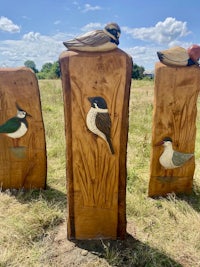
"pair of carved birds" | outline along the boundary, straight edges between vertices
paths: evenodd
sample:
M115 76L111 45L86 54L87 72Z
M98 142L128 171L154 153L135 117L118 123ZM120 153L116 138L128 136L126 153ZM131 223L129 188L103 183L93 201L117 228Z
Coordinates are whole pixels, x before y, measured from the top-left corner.
M186 66L195 65L199 66L200 50L200 46L195 44L194 44L187 49L186 49L182 47L176 46L166 50L160 51L157 52L158 57L161 62L166 65L173 66Z
M104 29L91 31L85 34L79 36L71 40L69 40L62 43L70 50L85 51L89 52L108 51L115 49L119 44L119 38L121 33L121 29L117 23L112 22L107 24Z
M104 29L100 30L96 30L92 31L68 41L62 43L70 50L90 52L99 52L110 51L117 48L119 44L119 38L121 33L121 29L117 23L112 22L107 24ZM91 107L87 115L86 120L86 124L89 130L94 134L105 140L109 147L111 153L114 154L114 151L110 136L111 126L111 121L110 116L108 110L107 104L104 98L100 96L96 96L94 97L89 97L88 99L91 105Z
M159 159L160 164L164 167L165 170L172 170L176 168L181 167L190 159L195 155L192 153L185 153L177 151L176 151L173 149L172 140L170 137L165 137L162 141L156 144L156 146L158 146L163 145L164 149L164 150Z

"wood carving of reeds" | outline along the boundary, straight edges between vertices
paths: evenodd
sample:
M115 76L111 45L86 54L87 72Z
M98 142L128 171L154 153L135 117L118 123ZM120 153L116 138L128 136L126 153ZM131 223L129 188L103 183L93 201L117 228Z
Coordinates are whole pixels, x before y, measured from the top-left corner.
M84 206L107 208L112 207L117 200L118 191L119 157L119 151L115 150L115 143L119 142L119 130L121 118L118 109L117 101L121 101L121 97L119 97L120 90L119 89L123 82L122 78L119 74L116 78L111 92L108 85L105 84L105 88L101 90L101 96L105 98L108 105L108 112L110 113L111 121L111 137L114 147L115 153L113 156L110 152L108 145L105 141L88 130L86 124L86 117L90 107L87 94L81 89L81 84L72 78L73 86L77 88L74 90L72 95L73 99L73 108L76 108L77 119L80 123L79 128L80 130L74 130L74 152L74 166L73 170L74 174L74 191L80 191L82 196ZM91 91L91 96L95 96L95 92ZM112 93L112 97L108 97L109 93Z

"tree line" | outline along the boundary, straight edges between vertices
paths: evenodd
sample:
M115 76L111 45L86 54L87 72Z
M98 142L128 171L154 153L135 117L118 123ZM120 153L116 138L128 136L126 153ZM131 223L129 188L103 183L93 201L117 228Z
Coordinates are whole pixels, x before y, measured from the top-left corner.
M36 68L36 66L35 62L31 60L26 60L28 61L24 62L24 66L25 66L32 69L35 73L38 79L56 79L60 78L61 74L60 69L59 62L57 61L53 63L45 63L42 67L40 71Z
M25 66L32 69L35 72L38 79L56 79L60 78L61 74L60 68L59 61L57 61L53 63L45 63L39 72L37 68L35 62L31 60L26 60L28 61L24 62L24 66ZM134 63L133 65L132 74L132 78L137 80L142 79L145 77L144 72L145 70L143 66L138 66L138 65Z

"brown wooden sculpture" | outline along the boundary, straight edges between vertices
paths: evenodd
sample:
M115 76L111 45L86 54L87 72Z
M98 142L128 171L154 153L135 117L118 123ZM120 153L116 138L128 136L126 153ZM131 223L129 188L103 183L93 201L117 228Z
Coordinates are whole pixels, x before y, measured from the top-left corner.
M125 203L126 181L126 154L128 131L128 110L132 65L132 59L126 54L118 48L108 52L82 52L68 51L64 52L60 55L65 113L65 123L67 150L67 175L68 197L68 238L75 239L124 238L126 231L126 207Z
M155 70L155 81L154 108L152 134L151 177L150 175L149 190L149 196L158 196L173 192L178 193L187 193L191 192L193 183L193 178L195 167L194 151L195 147L196 125L196 117L197 109L196 104L200 89L200 68L196 66L184 67L172 67L166 66L161 63L157 63Z
M39 90L37 80L35 74L30 69L21 67L23 68L9 68L0 69L0 150L0 185L2 189L13 188L18 189L23 188L27 189L36 188L45 188L46 182L46 148L43 122L41 108Z

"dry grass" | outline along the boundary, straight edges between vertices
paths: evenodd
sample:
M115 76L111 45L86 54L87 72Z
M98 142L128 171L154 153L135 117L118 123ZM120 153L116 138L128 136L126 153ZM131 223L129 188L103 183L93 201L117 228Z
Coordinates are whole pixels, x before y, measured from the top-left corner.
M23 190L10 192L0 192L0 267L9 266L15 267L82 266L86 267L99 266L129 266L166 267L173 266L196 267L200 266L200 181L199 177L200 169L200 114L197 116L196 168L193 193L189 195L176 196L172 193L166 198L152 199L147 197L149 177L149 163L151 143L151 128L153 104L153 81L133 81L132 86L130 104L130 119L128 153L127 202L127 214L128 224L127 228L129 235L125 241L99 241L95 242L89 241L74 243L66 240L65 226L66 206L66 191L64 122L61 84L59 80L55 81L43 80L39 82L46 133L48 156L48 190L23 192ZM197 104L200 110L200 103Z

